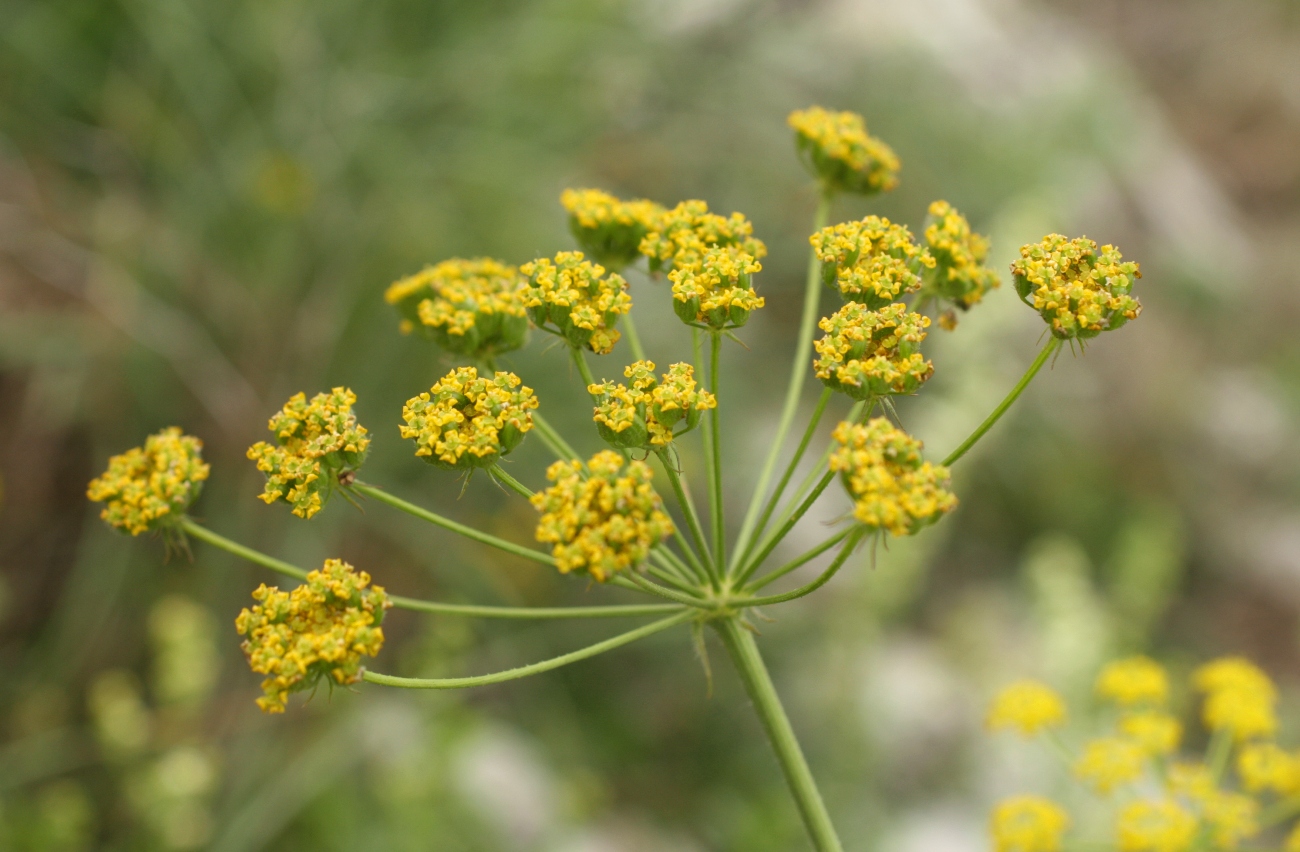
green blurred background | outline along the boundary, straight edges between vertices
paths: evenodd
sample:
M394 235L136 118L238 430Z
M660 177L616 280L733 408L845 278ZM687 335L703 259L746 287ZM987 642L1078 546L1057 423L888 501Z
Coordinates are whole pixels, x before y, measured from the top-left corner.
M260 477L243 455L287 396L349 384L375 440L365 478L512 539L529 540L533 510L480 478L468 485L415 460L395 429L401 405L450 366L425 343L400 336L381 292L395 278L445 257L491 255L516 263L572 246L557 197L566 185L745 212L771 251L757 285L769 303L728 350L723 386L731 510L741 504L774 427L795 331L814 198L783 123L788 112L814 103L859 111L903 159L902 186L886 198L840 202L836 220L877 212L918 227L930 200L948 198L991 238L1001 271L1020 245L1053 230L1115 243L1143 265L1141 320L1058 362L955 473L962 508L937 528L854 562L820 594L772 613L761 642L849 850L980 851L987 804L1007 792L1064 792L1067 783L1044 753L980 733L982 702L1011 678L1043 676L1083 703L1100 660L1141 649L1182 670L1215 653L1246 652L1272 671L1299 707L1296 615L1300 605L1300 338L1295 333L1300 226L1300 8L1293 0L662 0L202 2L195 0L0 0L0 850L518 850L624 852L806 849L774 759L718 646L712 695L684 630L534 679L456 694L398 694L371 686L294 701L286 716L263 717L231 621L267 573L198 544L192 561L105 529L83 491L108 458L171 423L203 438L213 473L195 515L217 530L304 566L342 556L394 592L457 601L541 604L624 599L367 505L364 515L338 500L309 523L255 500ZM931 335L936 378L899 413L936 454L956 445L1032 361L1042 325L1004 285L951 332ZM614 631L615 625L477 622L393 613L377 670L416 675L484 672L562 652ZM562 354L537 336L512 362L580 450L597 448L584 397ZM650 355L664 365L684 351L664 286L631 273L633 300ZM833 494L789 545L812 544L847 505ZM534 440L515 454L514 475L536 485L547 458ZM595 368L609 378L629 359L622 346Z

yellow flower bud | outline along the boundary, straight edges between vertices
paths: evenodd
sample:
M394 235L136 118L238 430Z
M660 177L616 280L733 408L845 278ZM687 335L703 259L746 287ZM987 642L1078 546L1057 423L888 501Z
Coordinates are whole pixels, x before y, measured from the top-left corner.
M270 420L268 428L276 435L276 446L261 441L249 448L247 455L267 477L266 487L260 498L268 504L281 500L291 505L293 514L303 518L310 518L321 509L336 488L347 483L364 462L370 442L367 430L358 424L352 409L357 397L348 388L338 387L327 393L319 393L309 401L299 392Z
M562 573L584 571L602 583L615 573L634 568L647 558L651 549L674 530L672 521L662 509L662 501L651 485L652 469L642 461L626 461L619 453L605 449L593 456L584 468L581 462L556 461L547 471L547 479L554 484L530 499L541 515L536 531L537 541L553 545L552 552Z
M1049 325L1053 335L1062 339L1086 339L1094 337L1103 331L1117 329L1140 314L1141 305L1131 294L1134 283L1141 275L1138 263L1124 262L1118 249L1108 245L1098 250L1096 243L1086 238L1071 240L1058 234L1050 234L1039 243L1022 246L1019 259L1010 266L1020 299L1036 310Z
M626 291L626 280L611 272L607 277L605 267L584 260L582 252L560 252L551 260L543 258L525 264L520 271L530 279L523 293L523 301L530 318L536 326L564 338L571 346L587 348L598 354L608 354L621 336L614 326L619 315L628 313L632 302Z
M665 211L660 205L646 200L623 201L603 191L594 189L565 189L561 196L561 203L569 214L570 229L582 250L597 262L614 271L618 271L639 258L641 241L656 228Z
M248 638L241 644L252 671L268 676L261 682L264 695L256 702L266 713L284 712L288 694L314 687L322 677L341 685L360 681L362 656L377 656L385 639L380 625L386 608L392 605L381 586L371 586L369 575L338 559L328 559L321 570L310 572L303 584L288 592L264 584L252 593L257 605L242 610L235 623L239 634Z
M958 505L956 497L945 489L949 476L947 468L922 461L920 453L922 444L883 418L875 418L865 425L841 422L832 435L837 445L829 458L830 470L840 472L846 489L855 503L854 518L871 529L882 529L896 536L910 535L935 522Z
M100 517L113 527L133 535L173 525L182 519L186 510L199 495L203 483L209 476L209 466L201 460L202 443L197 437L183 435L179 427L169 427L147 438L143 448L137 447L110 458L107 470L88 484L87 496L92 501L106 503Z
M462 367L451 371L431 387L430 391L408 400L404 406L402 415L406 425L400 427L401 437L415 440L417 446L416 455L437 466L450 469L465 469L490 467L518 446L533 425L531 411L539 406L531 388L521 386L520 377L508 372L496 372L493 377L480 377L475 367Z
M897 173L900 167L899 160L891 148L879 139L868 135L863 117L851 112L832 112L815 106L808 109L792 112L787 121L795 133L796 147L806 167L821 183L826 192L841 191L869 195L893 189L897 184Z
M826 335L814 343L818 357L814 362L815 374L826 386L860 400L868 400L890 395L914 393L933 373L933 365L917 351L930 323L928 317L908 312L905 305L896 303L875 311L851 301L830 317L821 319L819 326Z
M528 324L521 293L525 282L517 268L488 258L470 260L454 259L442 262L398 281L388 288L384 298L402 314L402 332L418 330L449 352L476 359L487 358L522 347L526 341Z

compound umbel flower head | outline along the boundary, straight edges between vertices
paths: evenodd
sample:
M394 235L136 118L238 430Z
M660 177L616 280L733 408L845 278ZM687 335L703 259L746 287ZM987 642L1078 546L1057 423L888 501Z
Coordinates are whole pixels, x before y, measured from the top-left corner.
M833 112L816 106L791 113L787 121L795 133L795 143L801 158L812 175L817 178L827 192L846 192L869 195L893 189L898 181L899 160L891 148L880 140L869 135L862 116L851 112Z
M525 281L516 268L487 257L469 260L450 259L396 282L386 290L385 299L403 315L402 330L419 332L447 351L475 359L487 358L522 347L527 339L528 323L521 293Z
M479 376L475 367L462 367L451 371L424 393L407 401L402 415L406 425L400 427L402 437L416 440L416 455L437 466L452 469L489 468L517 447L534 424L530 411L537 408L538 402L531 389L523 386L519 377L509 372L496 372L493 377Z
M266 487L260 498L268 504L281 500L291 505L293 514L308 519L319 511L337 486L342 484L362 466L370 443L367 429L358 424L352 408L357 396L347 388L337 386L328 393L319 393L308 402L303 393L296 394L270 421L268 427L276 436L277 446L260 441L248 449L247 455L267 477Z
M597 262L617 272L640 257L640 244L647 234L657 229L659 221L665 211L660 205L644 199L624 201L598 189L565 189L561 196L561 203L569 214L570 230L581 248Z
M597 354L608 354L621 336L614 326L619 315L628 313L631 307L626 281L614 272L607 275L605 268L585 260L582 252L559 252L553 260L542 258L523 265L520 271L530 279L523 293L523 302L534 324L563 338L573 347L589 349Z
M88 484L87 496L91 501L106 503L100 517L113 527L133 535L169 526L179 521L187 509L199 495L202 485L209 475L209 465L201 460L202 443L198 438L184 435L179 427L169 427L147 438L143 448L137 447L110 458L107 470Z
M1049 325L1052 335L1062 339L1090 339L1104 331L1117 329L1140 314L1141 305L1131 294L1134 283L1141 275L1138 263L1124 262L1118 249L1109 245L1098 248L1095 242L1086 238L1070 239L1058 234L1050 234L1039 243L1022 246L1020 256L1011 266L1017 292L1022 300L1036 310Z
M933 373L933 365L917 351L930 323L928 317L908 312L904 304L896 303L875 311L851 301L834 314L821 320L819 326L826 335L814 343L818 356L814 363L815 373L826 386L860 400L865 400L890 395L914 393Z
M268 676L261 682L264 695L256 701L263 711L276 714L285 710L287 696L292 692L308 689L325 677L340 685L360 681L362 656L377 656L385 639L380 625L386 608L392 605L381 586L371 586L369 575L338 559L328 559L321 570L310 572L303 584L288 592L264 584L252 593L256 605L242 610L235 623L239 634L247 637L241 646L253 671Z
M627 461L617 452L606 449L593 456L585 467L578 461L557 461L549 467L547 477L553 486L533 495L531 502L541 514L536 531L537 541L553 545L552 552L560 572L584 571L602 583L617 572L634 568L648 557L650 550L673 531L672 521L662 509L662 501L651 485L652 469L642 461Z
M832 436L836 444L829 461L830 469L841 473L844 485L855 505L853 515L857 521L872 530L883 530L895 536L910 535L935 522L957 505L957 498L945 488L950 477L947 468L922 461L922 444L882 417L872 419L866 424L839 423Z
M703 411L716 407L716 396L697 386L693 376L693 367L685 363L672 364L660 381L654 376L655 364L649 361L638 361L625 369L625 376L633 380L631 387L609 381L588 386L588 392L598 400L593 415L599 434L614 447L652 449L667 446L677 437L696 427Z
M845 300L862 303L870 308L880 308L896 301L904 294L918 290L922 284L921 270L935 267L935 261L928 251L916 243L909 229L878 216L868 216L862 220L843 223L825 228L810 237L810 241L822 265L823 279L828 286L836 286Z

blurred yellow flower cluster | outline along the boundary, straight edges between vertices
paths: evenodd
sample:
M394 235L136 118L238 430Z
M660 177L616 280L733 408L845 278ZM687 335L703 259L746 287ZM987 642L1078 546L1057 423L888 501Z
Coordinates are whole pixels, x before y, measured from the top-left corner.
M609 381L591 385L586 389L597 401L593 418L602 437L613 446L621 448L654 448L668 446L676 437L698 426L701 412L717 407L714 394L697 386L692 365L684 363L673 364L660 380L654 375L655 365L652 361L637 361L625 369L624 376L632 380L631 387Z
M1166 708L1171 688L1166 670L1153 660L1140 656L1113 661L1103 668L1096 681L1095 693L1116 710L1114 732L1089 740L1072 763L1074 774L1101 795L1125 789L1130 799L1117 809L1114 842L1121 852L1187 852L1194 849L1233 850L1263 830L1293 817L1300 802L1300 753L1285 751L1269 740L1276 728L1276 689L1266 674L1244 658L1221 658L1194 671L1191 682L1204 695L1203 722L1212 735L1203 759L1176 758L1183 726ZM1010 727L1031 736L1061 725L1065 719L1065 705L1060 696L1041 683L1027 681L1011 685L995 698L989 713L990 728ZM1300 829L1296 827L1286 841L1287 852L1300 852ZM1228 787L1234 744L1237 748L1235 768L1239 791ZM999 810L995 809L992 827L995 842L999 842ZM1265 810L1270 795L1277 806ZM1055 748L1066 749L1063 741L1055 739Z
M957 498L945 488L949 475L946 468L923 461L921 455L922 443L895 427L886 418L880 417L863 424L839 423L832 436L834 445L829 461L830 470L840 473L846 488L854 502L854 518L868 528L884 530L895 536L911 535L937 520L957 506Z
M343 484L363 464L370 442L367 429L359 424L352 410L357 396L346 387L336 387L328 393L319 393L308 402L304 393L295 394L270 421L268 427L276 436L277 445L259 442L248 449L247 455L267 477L266 487L260 498L269 504L281 499L292 506L293 514L308 519L319 511L336 486Z
M951 302L961 309L968 309L979 302L988 290L998 287L1000 282L997 273L985 265L989 248L988 239L972 231L965 217L947 202L940 200L930 204L924 235L926 246L936 264L924 273L924 293Z
M1017 796L1001 802L993 811L990 822L990 829L994 842L994 852L1058 852L1061 848L1061 838L1069 825L1069 816L1060 806L1045 798L1034 796Z
M406 425L400 427L401 437L415 440L417 456L440 467L459 469L491 466L518 446L533 425L531 411L539 406L531 388L522 385L521 379L513 373L500 371L491 377L479 375L475 367L460 367L449 372L426 392L405 402L402 415Z
M360 680L361 656L377 656L385 639L380 625L385 609L391 605L382 587L370 585L369 575L338 559L328 559L321 570L309 573L303 584L288 592L264 584L252 593L257 605L242 610L235 622L238 633L246 638L242 646L252 671L269 676L262 681L264 696L256 701L266 713L284 712L288 693L313 687L322 676L338 684L349 684Z
M822 273L827 286L836 286L846 300L862 303L871 308L881 308L900 299L904 294L918 290L922 285L922 270L936 267L935 260L926 249L917 244L908 228L874 215L861 220L837 224L822 229L810 237L814 252L822 264Z
M633 568L646 559L651 549L674 530L672 521L662 509L662 501L651 485L652 469L642 461L627 461L617 452L606 449L593 456L585 466L579 461L553 463L547 470L547 479L554 485L533 495L531 501L541 515L536 531L536 539L551 546L560 572L585 571L598 581L603 582L617 572Z
M559 335L573 347L585 347L598 354L608 354L621 336L614 326L619 315L628 313L632 301L626 292L627 282L616 273L606 274L605 268L586 260L581 252L559 252L553 261L544 257L521 266L521 272L529 278L523 293L523 301L529 316L537 327Z
M182 434L180 427L169 427L146 439L144 447L135 447L122 454L110 458L107 470L89 483L87 493L89 500L106 503L100 517L114 527L134 536L180 519L199 494L204 480L209 477L209 465L201 460L202 443L198 438Z
M826 193L841 191L862 194L873 194L893 189L897 185L900 163L892 149L882 141L869 135L862 116L851 112L834 112L815 106L808 109L792 112L788 118L788 124L795 132L796 147L807 168L821 183Z
M659 204L643 199L623 201L608 193L595 189L565 189L561 196L561 204L569 214L570 229L581 248L597 262L616 272L639 258L641 241L656 228L665 211Z
M385 300L396 307L402 316L402 332L419 330L447 351L473 358L489 357L521 347L526 340L528 324L521 293L524 281L517 268L489 258L446 260L393 283L385 293Z
M1017 291L1021 299L1036 310L1049 325L1054 336L1063 339L1088 339L1104 331L1117 329L1140 314L1141 305L1131 294L1134 283L1141 275L1138 263L1124 262L1118 249L1108 245L1099 250L1095 242L1086 238L1069 239L1059 234L1050 234L1039 243L1023 246L1011 269Z
M890 395L914 393L933 373L933 365L917 351L930 323L928 317L907 311L905 304L895 303L877 311L850 301L834 314L821 320L819 326L825 335L814 343L817 354L814 365L816 375L826 386L862 401Z

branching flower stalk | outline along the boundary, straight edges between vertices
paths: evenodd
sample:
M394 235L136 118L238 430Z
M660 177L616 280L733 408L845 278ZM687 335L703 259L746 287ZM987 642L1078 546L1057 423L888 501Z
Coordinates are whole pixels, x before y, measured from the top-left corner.
M283 713L294 694L325 681L420 689L453 689L505 682L567 666L681 625L714 628L750 695L816 850L839 852L840 840L759 650L749 613L809 596L830 581L863 547L887 536L914 536L956 508L947 470L987 433L1063 344L1083 343L1136 317L1141 307L1130 293L1140 271L1111 247L1055 235L1023 248L1011 271L1017 295L1046 322L1051 338L1011 393L941 465L924 460L921 443L889 420L894 397L916 394L935 371L921 350L932 321L919 308L949 304L938 324L947 331L999 281L985 263L989 246L946 201L932 204L919 241L906 226L876 216L830 225L832 203L842 192L870 195L894 188L900 164L889 146L869 135L860 116L814 108L790 116L798 152L817 182L818 199L794 359L772 440L733 538L724 512L723 347L766 302L754 286L767 250L744 215L719 216L697 199L667 207L645 200L625 201L596 189L566 190L561 199L579 248L515 265L491 259L445 260L392 285L386 294L405 332L419 333L460 363L403 406L398 435L378 436L357 422L350 388L294 397L269 421L274 442L258 442L247 454L266 475L265 502L285 502L300 519L316 518L335 497L384 505L477 543L485 560L500 552L639 596L641 602L562 607L510 607L422 600L389 593L362 570L335 559L311 571L247 547L201 525L187 514L209 474L199 440L172 426L111 461L87 492L109 524L131 536L154 531L177 543L193 538L299 582L287 591L263 585L237 623L251 667L264 676L263 710ZM382 652L384 611L391 607L440 616L516 619L656 617L654 621L560 656L489 674L420 680L370 670L364 663ZM358 478L372 442L401 436L449 489L477 473L538 511L534 546L478 530ZM546 405L511 367L531 331L554 335L566 348L592 406L592 427L610 448L585 459L541 414ZM622 272L644 260L646 275L667 277L674 313L690 331L693 360L659 368L646 357L631 321L632 298ZM1067 819L1050 804L1030 799L1005 804L995 818L1010 850L1048 850ZM780 563L772 559L789 534L838 478L854 507L817 545ZM506 470L507 457L534 432L555 458L543 483L522 481ZM701 517L676 447L699 429L708 524ZM1021 725L1051 725L1059 708L1029 687L1008 712ZM794 447L790 447L809 371L824 385ZM782 592L767 587L820 558L829 560L815 577ZM1123 745L1105 745L1092 756L1098 772L1130 754ZM843 396L852 402L827 441L820 427ZM633 361L596 369L621 341L628 341ZM793 490L794 474L810 451L818 460ZM836 290L843 304L823 313L824 288ZM1135 736L1158 736L1154 723L1134 723ZM1216 713L1248 725L1227 705ZM658 492L656 476L667 480L668 503Z

